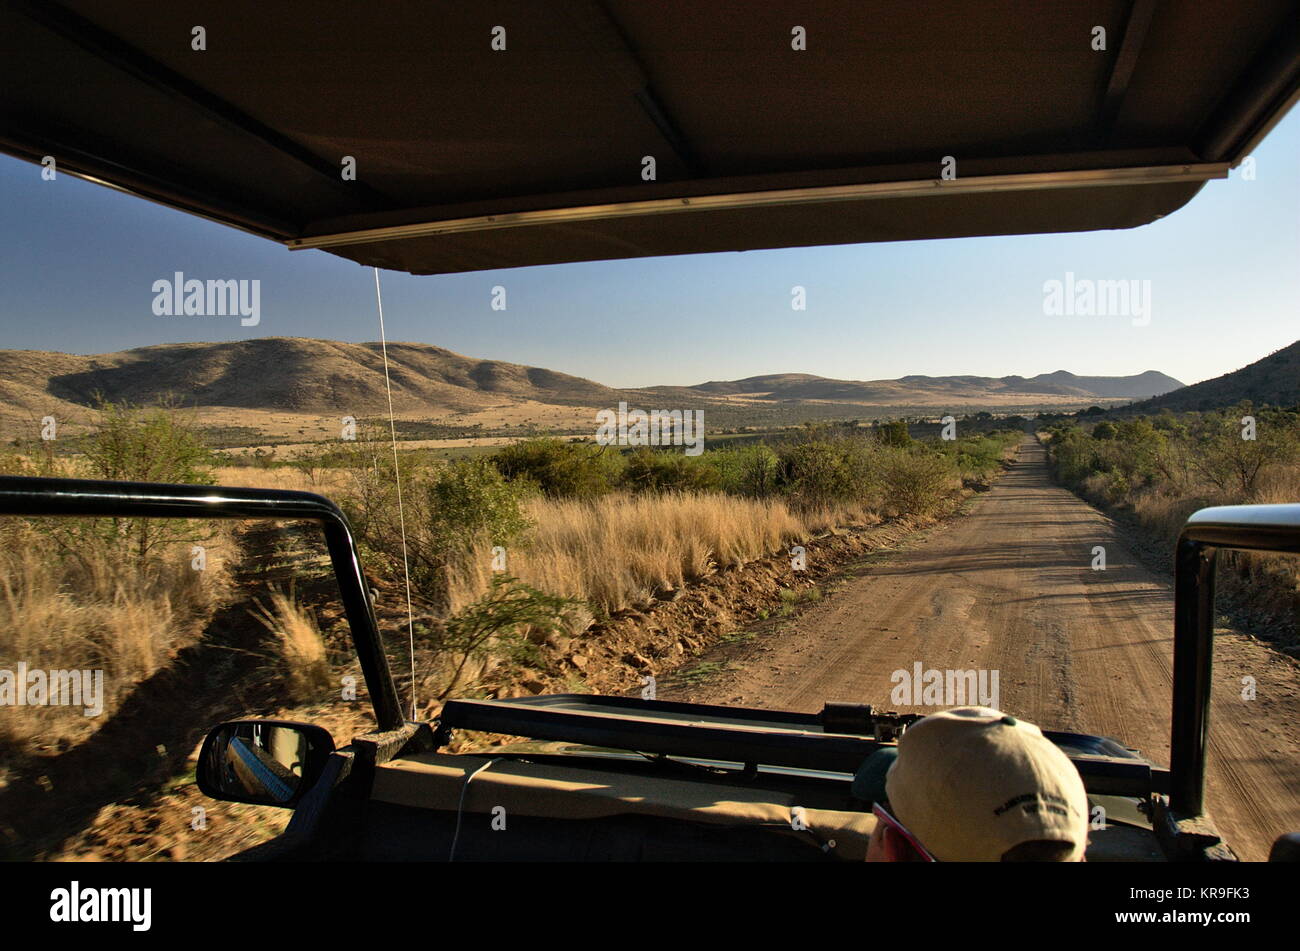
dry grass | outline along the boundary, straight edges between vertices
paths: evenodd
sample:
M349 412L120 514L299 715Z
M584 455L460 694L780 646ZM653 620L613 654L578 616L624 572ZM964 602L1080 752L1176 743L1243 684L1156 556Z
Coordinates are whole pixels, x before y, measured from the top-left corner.
M213 484L232 487L261 488L294 491L305 491L323 495L336 500L348 486L351 475L349 471L341 468L323 468L309 472L291 467L260 468L256 467L225 466L213 469Z
M674 588L707 575L718 566L738 565L770 555L827 527L876 522L880 519L860 505L796 514L780 500L756 500L711 493L684 494L611 495L592 501L534 499L527 508L534 527L526 544L507 552L506 571L545 591L583 599L599 610L612 612L647 601L658 588ZM492 552L485 543L452 572L451 609L455 611L487 592L492 575Z
M1171 488L1142 490L1129 499L1135 519L1163 549L1172 552L1178 536L1189 515L1205 506L1259 503L1300 503L1300 471L1295 466L1276 464L1261 470L1253 493L1248 496L1223 492L1203 483L1193 483L1175 491ZM1281 631L1289 627L1290 635L1282 637L1283 645L1289 645L1300 639L1300 560L1294 556L1245 552L1224 552L1219 556L1222 568L1218 573L1218 585L1222 593L1250 608ZM1083 489L1088 495L1089 483L1098 477L1089 477Z
M1254 501L1262 503L1293 503L1300 502L1300 467L1284 465L1271 465L1261 470L1257 482Z
M103 711L97 716L88 718L78 706L26 706L6 708L1 730L18 745L52 745L86 737L112 714L122 697L134 686L168 664L177 651L194 642L230 588L226 560L232 543L225 532L203 540L207 560L203 570L194 570L190 542L171 544L145 567L123 556L119 547L84 538L81 545L68 551L68 535L61 540L50 533L49 527L16 520L5 526L0 548L0 666L12 670L22 661L31 670L103 670Z
M307 702L318 698L321 692L329 686L330 675L324 642L315 619L310 610L298 602L293 592L272 587L269 596L269 606L258 600L254 611L249 612L274 635L280 658L287 674L291 698L297 702Z

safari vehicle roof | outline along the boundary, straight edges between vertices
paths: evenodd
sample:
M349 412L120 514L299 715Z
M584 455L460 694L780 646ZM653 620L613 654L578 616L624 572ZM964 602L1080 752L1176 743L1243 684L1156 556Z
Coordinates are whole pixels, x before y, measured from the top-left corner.
M926 0L788 5L760 0L683 5L615 0L353 5L249 0L156 5L14 0L1 6L0 149L90 178L302 248L319 247L364 264L424 274L681 253L947 237L1134 227L1169 214L1245 155L1296 99L1300 84L1300 15L1291 0L1206 0L1194 3L1123 0L1053 3ZM953 156L958 177L940 181L939 162ZM642 181L643 156L656 158L656 180ZM190 48L195 25L206 29L206 51ZM506 29L506 51L489 47L495 26ZM342 180L343 156L356 159L356 181ZM806 51L790 48L795 26L806 28ZM1106 50L1091 48L1096 26L1106 29Z

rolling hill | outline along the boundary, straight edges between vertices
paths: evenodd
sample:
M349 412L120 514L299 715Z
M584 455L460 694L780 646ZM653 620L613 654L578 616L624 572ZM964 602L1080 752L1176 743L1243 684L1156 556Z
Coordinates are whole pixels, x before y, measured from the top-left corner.
M550 427L585 426L592 408L614 407L622 400L643 408L712 408L716 425L782 420L804 413L810 418L914 412L930 408L960 411L980 408L1054 406L1147 397L1179 388L1180 382L1153 370L1132 377L1090 377L1059 371L1033 377L919 376L870 381L837 380L808 374L778 374L700 384L623 390L548 369L468 357L428 344L390 343L388 349L394 410L399 417L492 427L528 425ZM168 344L92 356L36 351L0 351L0 416L25 425L49 413L73 422L100 398L146 406L164 400L199 410L205 424L265 428L275 421L283 431L302 433L304 419L387 414L387 396L380 344L272 337L222 343Z
M147 405L169 396L181 404L324 414L351 411L357 415L387 408L382 354L379 343L356 344L301 338L260 338L237 342L162 345L91 357L32 351L0 351L0 401L32 411L47 410L53 403L86 407L94 404L97 396ZM619 399L614 391L588 380L549 370L490 360L474 360L431 345L395 343L388 346L394 409L400 412L466 412L509 399L606 405Z
M1177 412L1184 411L1206 410L1232 405L1247 399L1258 406L1265 404L1286 407L1300 405L1300 340L1241 369L1123 408L1124 413L1148 413L1166 409Z
M685 389L713 395L742 395L777 400L828 400L879 404L892 402L931 403L958 400L983 400L1004 396L1023 397L1046 396L1086 399L1139 399L1173 391L1183 386L1178 380L1156 371L1122 377L1080 376L1062 370L1028 378L1017 376L994 378L975 376L955 376L937 377L910 375L894 380L856 381L831 379L807 374L778 374L752 377L737 381L713 381Z

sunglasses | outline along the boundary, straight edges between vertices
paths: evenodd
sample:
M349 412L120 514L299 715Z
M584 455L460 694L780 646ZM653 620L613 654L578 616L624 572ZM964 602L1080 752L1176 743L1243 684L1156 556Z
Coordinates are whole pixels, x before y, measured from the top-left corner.
M872 813L876 818L898 833L926 862L939 862L937 858L931 854L907 828L887 811L880 803L876 801L872 808Z

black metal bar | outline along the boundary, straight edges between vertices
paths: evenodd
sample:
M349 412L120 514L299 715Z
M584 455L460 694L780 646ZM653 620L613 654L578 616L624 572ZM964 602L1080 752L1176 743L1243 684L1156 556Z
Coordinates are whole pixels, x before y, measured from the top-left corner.
M551 696L509 700L485 701L456 699L447 702L439 721L441 728L474 730L600 747L738 763L749 763L852 774L883 744L871 738L821 732L816 715L611 697ZM1166 786L1164 774L1137 756L1070 755L1090 793L1144 798ZM689 719L695 714L749 722L729 723L723 720ZM807 730L787 729L784 724L797 725L805 719ZM685 718L670 718L659 713L677 713ZM1064 738L1078 738L1073 734L1059 734Z
M1179 816L1195 816L1204 812L1204 780L1209 719L1214 623L1214 573L1217 548L1300 553L1300 504L1226 506L1203 509L1191 515L1180 534L1175 555L1175 613L1170 778L1170 810Z
M1198 815L1204 812L1203 796L1212 666L1215 550L1195 541L1180 538L1175 555L1175 605L1173 679L1173 704L1171 728L1171 808L1179 815Z
M353 640L381 730L396 730L406 723L380 638L378 628L352 533L345 516L335 504L322 496L304 492L262 489L0 476L0 515L32 517L54 516L222 519L302 519L321 523Z

